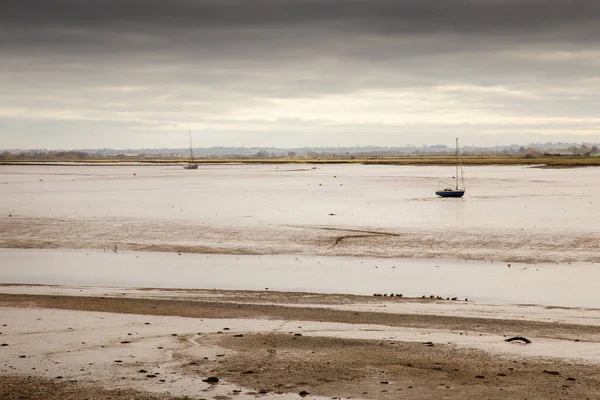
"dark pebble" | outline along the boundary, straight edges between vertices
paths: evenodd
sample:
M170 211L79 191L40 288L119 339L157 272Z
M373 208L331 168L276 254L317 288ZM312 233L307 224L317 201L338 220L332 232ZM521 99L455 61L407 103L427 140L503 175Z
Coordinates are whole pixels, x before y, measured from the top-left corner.
M211 384L215 384L219 382L219 378L212 376L214 377L209 377L203 380L203 382L206 382Z

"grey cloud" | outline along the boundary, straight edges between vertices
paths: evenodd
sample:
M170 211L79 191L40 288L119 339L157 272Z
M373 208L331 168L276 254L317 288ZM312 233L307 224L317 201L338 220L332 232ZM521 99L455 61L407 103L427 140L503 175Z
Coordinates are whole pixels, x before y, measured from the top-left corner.
M4 0L2 6L2 21L10 23L49 26L94 26L107 24L137 26L146 22L159 29L162 25L170 29L185 28L203 29L207 27L272 26L282 26L312 24L338 26L360 30L391 32L429 32L433 30L450 30L458 32L470 32L533 31L546 27L554 29L560 26L575 24L595 23L600 11L598 3L592 0L444 0L285 0L178 0L91 0L83 2L76 0Z
M268 98L283 99L307 98L358 93L362 91L419 92L426 98L445 86L500 86L529 94L521 97L501 92L444 91L444 100L455 108L475 114L484 111L507 117L537 117L592 118L596 116L598 67L600 63L600 3L594 0L284 0L103 0L5 0L0 5L0 108L18 107L34 115L72 115L83 120L114 122L117 130L150 129L153 125L222 119L217 131L242 133L244 124L227 122L227 116L247 106L260 107ZM328 121L320 121L317 128L307 115L298 115L299 123L256 122L257 129L298 132L303 128L334 132ZM374 126L339 126L334 137L338 139L343 132L388 132L385 124ZM416 136L456 129L425 125L402 130ZM498 127L479 125L481 132L501 132L524 129L518 125ZM542 124L535 129L568 130L573 124L549 126ZM111 87L137 87L130 92L104 90ZM12 123L1 132L8 132L16 126ZM439 106L432 100L431 109Z
M597 42L600 36L600 3L593 0L503 0L407 0L403 1L387 0L196 0L107 0L103 1L51 0L4 0L0 8L1 46L6 48L35 49L40 46L50 49L68 51L102 51L110 53L162 50L194 49L194 45L219 54L219 48L242 50L236 44L240 43L256 51L268 52L273 49L284 52L286 48L302 48L302 43L317 44L322 41L335 40L342 49L350 42L372 34L384 39L411 38L411 35L458 35L455 46L464 48L471 43L485 41L492 46L508 42L514 44L522 41L564 43L574 46L588 41ZM450 44L446 41L436 49L441 52Z

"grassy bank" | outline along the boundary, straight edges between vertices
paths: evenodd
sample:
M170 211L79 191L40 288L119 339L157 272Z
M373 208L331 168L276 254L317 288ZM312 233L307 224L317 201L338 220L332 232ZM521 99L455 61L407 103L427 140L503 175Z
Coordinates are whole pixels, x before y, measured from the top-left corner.
M327 157L319 158L297 157L290 158L286 157L278 158L201 158L196 161L201 164L219 164L232 163L255 164L360 164L403 165L454 165L456 161L454 156L405 156L401 157ZM529 157L523 156L464 156L461 161L465 165L528 165L552 168L561 168L595 166L600 166L600 157L554 156ZM103 158L91 159L55 159L42 161L38 159L0 160L0 165L17 165L25 163L29 164L48 165L60 163L95 164L109 165L119 163L178 164L190 161L186 159L125 158Z

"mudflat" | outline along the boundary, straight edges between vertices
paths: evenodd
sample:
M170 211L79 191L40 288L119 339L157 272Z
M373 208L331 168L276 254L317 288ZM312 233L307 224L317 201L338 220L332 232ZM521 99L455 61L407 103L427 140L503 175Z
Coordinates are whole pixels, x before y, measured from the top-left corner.
M0 393L2 399L251 399L352 398L375 399L537 399L560 398L591 399L600 397L600 311L594 285L599 257L597 168L574 170L527 168L520 166L467 168L467 197L445 201L432 195L448 166L339 165L212 165L186 172L178 166L0 166L1 208L8 211L0 217Z
M12 310L23 318L12 319L0 338L9 345L1 348L4 362L1 376L5 398L36 398L36 394L46 390L64 398L153 398L144 382L161 383L150 392L193 398L254 397L300 398L300 392L327 397L390 399L397 398L430 399L436 398L545 399L554 397L593 398L600 396L600 365L559 356L561 347L572 344L600 350L600 337L597 326L549 322L336 310L324 306L382 304L389 300L352 296L318 294L311 298L297 293L223 292L180 295L176 292L165 292L165 298L140 291L141 299L117 293L99 297L80 288L85 296L45 295L0 295L0 304L5 315ZM39 349L28 347L26 335L62 344ZM527 351L550 343L554 351L543 357L531 356ZM506 343L506 337L526 334L534 343ZM415 329L415 338L398 341L393 335ZM503 350L497 351L476 345L482 337ZM25 377L31 365L36 365L35 379ZM202 381L213 375L220 383L209 384ZM162 348L156 356L148 355L150 347ZM419 299L402 299L406 304L430 301ZM300 295L304 298L304 306L297 306ZM86 324L86 318L95 318L92 325ZM467 339L458 343L453 337Z

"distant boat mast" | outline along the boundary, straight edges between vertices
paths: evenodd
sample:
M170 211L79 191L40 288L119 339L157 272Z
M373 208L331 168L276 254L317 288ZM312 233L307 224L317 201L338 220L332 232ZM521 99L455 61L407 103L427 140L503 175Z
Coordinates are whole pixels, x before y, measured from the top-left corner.
M193 155L193 150L191 134L191 130L189 130L189 135L190 147L191 161L193 164L194 160Z
M455 187L457 191L459 188L458 180L459 174L459 155L458 142L458 138L456 138L456 173L455 177L456 185Z

